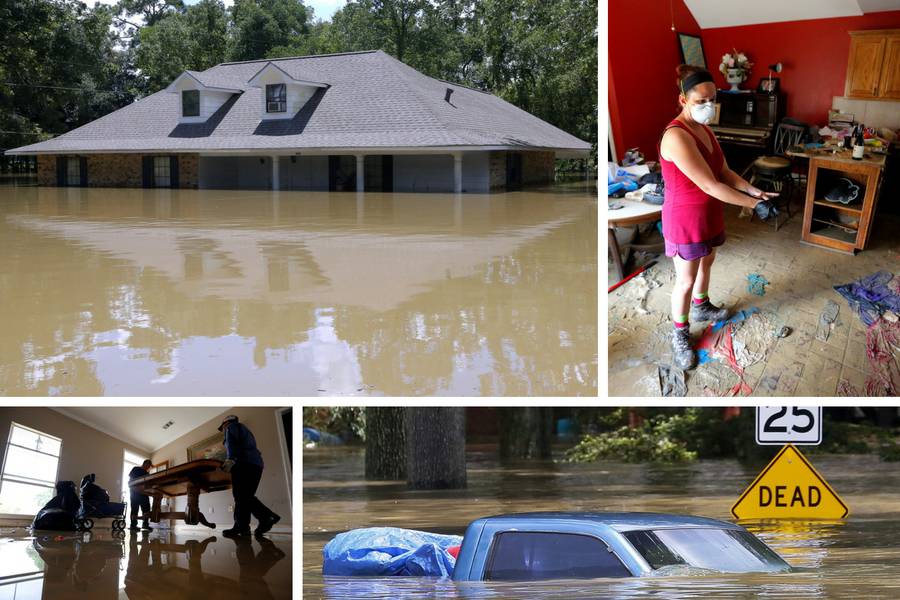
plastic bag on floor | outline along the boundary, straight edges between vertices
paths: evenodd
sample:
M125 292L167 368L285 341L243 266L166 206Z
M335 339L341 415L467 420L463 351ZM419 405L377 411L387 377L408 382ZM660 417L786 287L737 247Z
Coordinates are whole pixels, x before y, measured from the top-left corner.
M451 577L455 564L455 558L448 552L448 548L462 544L462 536L442 535L412 530L386 527L357 529L340 534L327 543L323 550L323 575L366 576L426 576Z

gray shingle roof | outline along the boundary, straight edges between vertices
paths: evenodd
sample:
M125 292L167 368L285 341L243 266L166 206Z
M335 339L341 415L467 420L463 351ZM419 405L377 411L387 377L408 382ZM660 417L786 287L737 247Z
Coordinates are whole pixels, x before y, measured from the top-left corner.
M381 51L272 60L295 79L326 83L294 118L278 121L260 122L263 89L249 87L247 83L268 60L221 64L200 73L192 72L204 85L246 90L235 95L204 124L179 124L180 95L161 91L53 139L14 149L10 153L59 153L145 151L309 150L313 149L498 146L588 151L589 144L490 94L429 78ZM450 103L444 101L445 89L454 89Z

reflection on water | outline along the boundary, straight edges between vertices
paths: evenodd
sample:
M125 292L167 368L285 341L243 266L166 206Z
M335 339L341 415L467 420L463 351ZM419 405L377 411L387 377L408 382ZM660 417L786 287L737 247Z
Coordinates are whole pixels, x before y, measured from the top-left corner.
M367 526L395 526L462 535L471 520L493 514L547 510L673 512L731 520L729 508L764 465L744 465L734 461L701 461L687 465L669 466L604 463L577 465L558 463L498 464L494 452L468 452L469 489L457 491L408 491L402 482L366 482L363 478L363 455L360 449L324 448L304 452L304 534L303 538L304 598L634 598L652 596L666 598L799 598L803 597L868 598L900 598L900 583L895 575L900 562L900 500L896 492L900 483L900 469L894 464L880 462L876 456L815 456L812 461L852 509L849 520L833 522L743 522L794 566L793 573L720 575L697 577L658 577L609 580L520 583L464 583L422 578L323 578L321 552L324 544L340 531Z
M21 600L58 600L64 598L81 598L93 600L141 599L236 598L270 599L291 597L290 537L229 539L216 537L194 538L189 535L163 532L121 533L117 535L106 531L84 533L40 532L34 537L0 538L0 597Z
M581 183L544 190L489 195L385 194L0 187L0 386L4 394L157 395L314 395L318 394L595 395L597 383L597 190Z

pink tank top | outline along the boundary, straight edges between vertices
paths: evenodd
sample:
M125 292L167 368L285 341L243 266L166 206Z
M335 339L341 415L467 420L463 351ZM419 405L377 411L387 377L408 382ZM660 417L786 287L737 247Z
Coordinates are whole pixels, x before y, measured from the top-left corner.
M724 221L723 202L705 193L676 166L674 162L665 160L659 152L662 175L665 183L665 199L662 211L663 236L667 241L678 244L698 243L709 241L724 233ZM709 166L715 178L719 181L724 163L724 155L712 131L703 125L713 149L707 150L706 145L681 121L674 118L665 129L677 126L685 130L694 138L702 156Z

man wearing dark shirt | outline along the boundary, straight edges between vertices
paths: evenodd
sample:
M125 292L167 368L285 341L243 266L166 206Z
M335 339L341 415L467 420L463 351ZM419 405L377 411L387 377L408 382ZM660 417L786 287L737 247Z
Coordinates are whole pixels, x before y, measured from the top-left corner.
M224 443L228 459L223 464L223 469L231 474L233 495L235 503L234 510L235 523L233 527L222 532L227 538L250 534L250 520L252 514L258 521L258 526L254 533L258 536L267 532L281 519L255 496L264 468L263 458L257 447L255 438L250 430L238 420L234 414L224 418L219 428L225 434Z
M142 515L143 525L141 529L146 530L150 530L149 522L150 512L150 497L143 494L132 489L130 492L131 514L131 521L130 530L137 531L138 510L142 510ZM141 466L135 466L128 474L129 483L134 480L145 476L149 474L149 470L152 466L151 460L144 460Z

